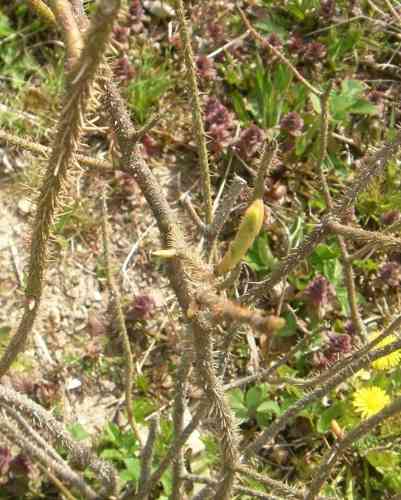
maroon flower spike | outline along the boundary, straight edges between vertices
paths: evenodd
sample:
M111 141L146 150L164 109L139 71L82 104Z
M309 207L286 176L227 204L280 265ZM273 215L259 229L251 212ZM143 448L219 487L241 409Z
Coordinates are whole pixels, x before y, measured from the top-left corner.
M135 74L135 70L129 61L127 55L123 55L120 59L117 60L115 64L114 71L115 75L123 81L128 83L134 76Z
M230 144L232 140L232 129L234 126L233 114L215 97L210 97L205 104L205 128L208 136L211 140L210 148L215 153L219 152Z
M209 35L212 40L217 44L222 42L225 36L224 27L221 23L215 23L211 22L213 23L208 24L207 29Z
M144 13L144 9L143 8L140 0L132 0L129 9L129 15L133 18L137 19L137 20L143 17Z
M201 55L196 58L196 63L198 75L201 80L203 79L211 81L216 79L217 75L217 72L214 66L214 61L205 55Z
M330 332L328 333L329 347L328 352L345 354L351 352L352 348L352 344L350 335L346 334L338 334Z
M381 221L384 225L388 226L400 220L401 216L401 215L400 211L395 209L387 212L383 213L381 217Z
M118 25L114 27L113 32L113 33L115 40L121 43L124 43L128 41L130 33L130 29L126 27L123 27Z
M334 16L335 12L336 4L336 0L321 0L320 5L320 14L324 19L329 20Z
M317 62L325 58L327 52L326 47L326 46L319 42L311 42L306 45L306 46L303 52L304 58L307 61L313 63Z
M392 261L384 264L380 267L379 274L379 278L384 282L391 287L398 287L401 282L401 265L397 262Z
M315 316L319 319L321 319L325 316L326 312L332 308L332 300L335 296L334 288L326 278L322 276L316 276L303 291L300 295L302 299L306 300L309 311L311 315Z
M252 125L244 130L243 130L238 141L236 145L236 149L241 157L244 159L248 159L254 156L258 150L264 139L264 135L263 130L254 124Z
M276 48L281 48L282 46L282 42L278 35L274 33L272 33L265 38L269 45L270 45Z
M302 37L298 34L294 34L290 39L287 45L287 49L290 54L293 54L298 55L302 54L305 49L306 44L305 43Z
M356 332L355 327L352 321L353 320L349 320L345 323L344 328L345 332L349 335L351 336L355 335Z
M16 475L22 476L25 477L31 472L32 468L32 464L28 457L20 452L11 462L10 465L10 470Z
M155 311L156 305L154 300L151 296L144 294L135 297L129 310L127 315L127 319L132 320L149 320Z
M10 449L6 447L0 447L0 477L6 475L9 470L11 461L12 461L12 457Z
M280 123L280 127L282 131L284 131L293 136L297 136L301 135L304 124L303 120L297 112L290 112L281 119Z

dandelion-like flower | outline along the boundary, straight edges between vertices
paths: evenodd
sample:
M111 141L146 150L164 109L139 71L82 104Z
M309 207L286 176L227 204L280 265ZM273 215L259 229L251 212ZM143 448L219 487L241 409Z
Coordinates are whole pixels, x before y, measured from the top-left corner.
M382 410L386 406L390 403L390 398L384 390L376 386L372 386L370 387L366 387L358 390L354 393L353 402L353 406L358 413L364 418L368 418L374 415Z
M399 349L372 362L373 369L381 370L385 370L390 369L396 366L400 363L401 359L401 349ZM377 345L376 349L380 349L396 341L397 337L394 335L389 335L381 341ZM380 332L373 332L369 337L370 340L373 340L379 336Z

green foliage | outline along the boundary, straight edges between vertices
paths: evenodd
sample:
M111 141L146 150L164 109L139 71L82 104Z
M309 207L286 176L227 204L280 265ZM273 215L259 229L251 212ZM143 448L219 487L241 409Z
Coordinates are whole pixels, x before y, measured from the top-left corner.
M128 85L126 92L129 105L134 112L136 118L140 124L144 124L151 115L153 106L157 105L162 97L172 85L172 80L167 62L162 62L152 51L144 50L141 55L141 65L136 67L135 77Z
M228 393L230 404L240 422L244 422L248 420L255 419L259 426L266 426L270 422L274 415L280 415L281 411L280 407L271 395L267 384L260 384L252 387L245 392L240 389L234 389Z

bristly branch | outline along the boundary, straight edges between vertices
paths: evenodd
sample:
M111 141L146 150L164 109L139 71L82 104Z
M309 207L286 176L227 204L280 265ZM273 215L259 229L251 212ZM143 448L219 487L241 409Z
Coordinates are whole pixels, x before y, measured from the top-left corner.
M373 179L382 174L383 171L388 162L394 157L401 145L401 132L399 132L392 143L386 145L366 159L355 180L350 184L345 193L337 204L324 216L322 220L297 248L291 251L274 269L268 279L256 286L251 292L256 295L268 295L273 286L280 282L283 276L290 274L302 261L310 255L318 244L321 243L330 232L328 225L331 220L341 220L355 203L357 198L360 193L367 189Z
M66 49L66 60L67 58L66 68L70 70L73 66L79 58L83 47L83 40L78 25L74 16L71 4L68 0L50 0L50 6L56 19L56 23L61 29Z
M337 461L353 444L365 435L376 428L384 420L401 412L401 397L398 397L394 402L376 414L361 423L347 434L343 439L336 442L331 449L327 451L317 471L315 471L314 478L306 495L304 500L315 500L320 490Z
M129 133L133 126L121 98L115 88L103 79L105 94L105 103L111 119L111 125L116 132L122 155L122 163L127 172L136 180L151 208L157 221L164 245L177 251L168 268L170 281L184 314L188 314L195 291L201 285L205 287L211 278L206 270L206 265L199 259L196 251L189 252L183 233L178 226L176 218L152 173L144 161L138 146L130 142ZM211 338L214 332L213 326L195 313L190 319L194 342L195 362L199 384L205 391L206 397L213 413L220 441L225 466L225 478L221 485L225 492L219 499L229 498L234 476L233 468L237 460L237 436L232 412L224 397L224 392L220 382L215 374L213 366L213 355L211 347Z
M271 166L277 151L278 145L276 141L270 141L272 142L265 143L259 165L256 178L254 183L254 187L252 197L252 201L263 197L265 189L265 180L267 176L270 172Z
M21 149L33 152L47 158L51 153L51 148L38 143L32 139L20 137L0 129L0 141L4 141L21 148ZM89 167L99 175L108 175L116 170L112 164L105 160L93 158L76 152L75 160L82 165Z
M190 38L187 22L185 18L185 10L183 0L175 0L176 10L180 28L180 36L182 41L187 80L191 96L191 101L193 128L197 143L202 180L204 201L205 205L205 220L207 225L212 224L212 198L210 174L207 146L203 120L203 116L197 79L195 61Z
M64 103L48 166L38 200L33 230L26 291L25 308L23 316L16 333L11 340L0 361L0 378L6 373L19 353L24 350L27 339L37 315L41 298L47 257L47 247L51 228L62 187L66 178L68 169L74 161L74 158L82 131L83 118L89 99L96 72L103 59L108 43L114 20L120 7L120 0L102 0L94 14L91 25L85 38L85 45L78 60L68 76L68 91L64 99Z
M131 346L126 326L124 314L121 303L121 299L119 291L114 279L112 270L111 255L109 244L110 238L107 217L107 210L106 193L104 189L102 200L102 221L103 243L104 255L107 281L110 292L110 297L112 304L112 309L114 313L117 324L118 334L123 348L124 356L125 378L125 393L127 416L130 426L141 448L143 447L141 436L133 416L133 401L132 396L134 369Z
M212 225L208 227L207 235L208 237L208 245L210 249L210 255L213 256L213 250L218 237L234 206L243 190L246 185L246 181L238 176L234 176L233 180L228 188L226 193L216 211Z
M24 350L27 339L35 321L39 308L43 287L43 280L46 266L47 254L47 246L51 228L62 187L66 178L68 169L73 164L82 131L83 116L89 99L96 72L103 59L108 43L114 20L120 7L120 0L102 0L99 4L85 39L85 45L80 57L68 76L68 91L64 99L64 103L48 166L38 200L36 214L33 228L29 266L25 296L25 310L17 331L11 340L0 361L0 378L6 373L19 353Z
M188 379L191 367L190 360L190 353L184 348L182 354L180 366L178 368L176 372L176 381L175 396L173 414L174 434L178 435L182 433L184 425L184 416L186 405L186 395L188 383ZM182 488L182 475L184 468L184 456L182 448L178 450L173 463L172 470L173 474L172 481L172 487L171 500L180 500L182 497L181 486Z
M145 445L142 450L141 455L141 468L139 480L139 486L137 496L145 500L147 499L148 495L144 495L143 492L146 487L148 483L151 471L155 444L157 436L158 429L159 423L159 419L156 415L151 421L149 425L149 430L147 439Z
M328 210L333 210L334 205L324 170L324 164L327 154L327 147L329 135L329 121L330 115L329 102L332 85L331 81L321 97L321 116L319 146L319 152L317 162L317 170L320 180L322 193ZM336 234L342 257L345 281L352 322L358 336L363 340L366 338L366 330L359 311L354 274L352 264L349 259L349 255L346 243L340 234Z

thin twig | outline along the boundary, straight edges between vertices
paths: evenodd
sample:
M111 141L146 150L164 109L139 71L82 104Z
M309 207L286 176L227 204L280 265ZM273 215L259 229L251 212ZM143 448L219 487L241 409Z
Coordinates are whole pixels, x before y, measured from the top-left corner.
M116 285L112 271L111 256L109 246L109 231L107 219L107 213L106 194L104 190L102 198L102 219L103 241L104 255L107 279L114 311L116 317L118 332L123 347L125 366L125 390L127 417L132 430L142 449L143 445L142 439L133 414L133 401L132 396L134 369L131 346L126 326L124 314L121 303L121 299L119 291Z
M185 14L185 10L183 0L175 0L176 10L179 24L186 70L188 86L191 94L191 101L193 130L196 138L198 149L205 207L205 220L207 225L211 224L213 219L212 208L212 194L206 138L204 127L201 104L196 71L195 61Z
M261 43L262 47L266 47L288 67L292 72L297 79L302 83L314 94L319 96L323 93L316 88L308 81L304 78L290 61L283 55L281 51L271 44L269 42L267 39L262 37L253 27L243 11L239 8L238 10L245 25L255 39L260 43Z

